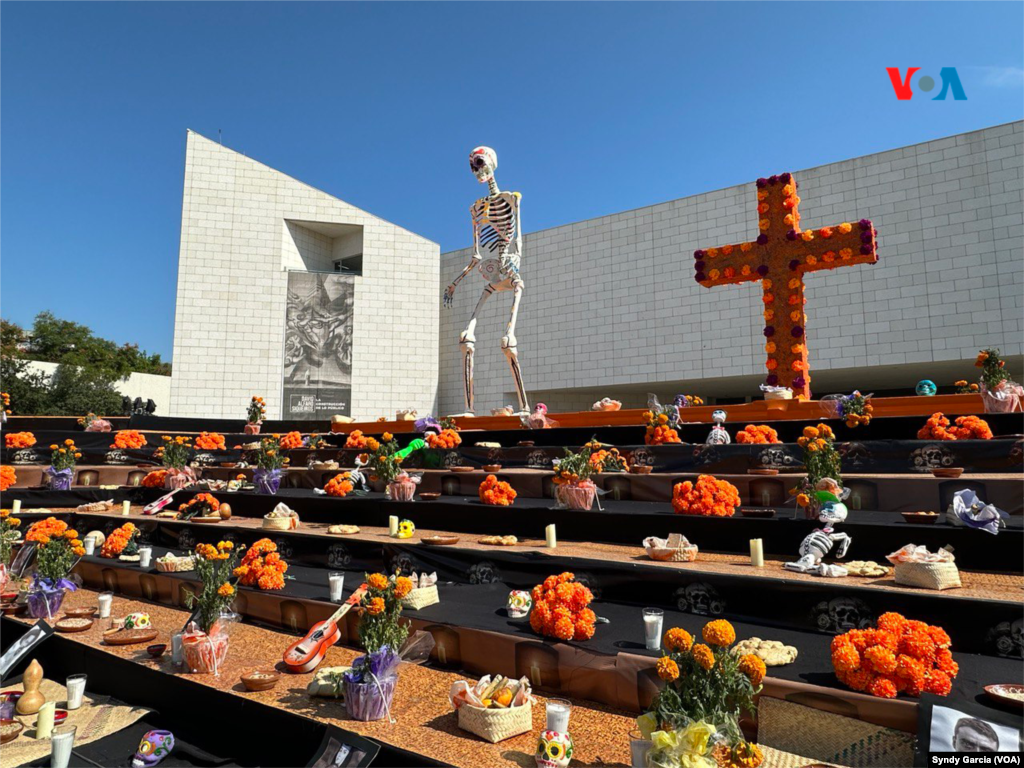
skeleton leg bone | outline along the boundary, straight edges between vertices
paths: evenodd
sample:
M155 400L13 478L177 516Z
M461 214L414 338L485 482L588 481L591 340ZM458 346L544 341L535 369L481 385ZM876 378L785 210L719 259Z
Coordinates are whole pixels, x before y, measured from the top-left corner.
M474 398L473 361L476 340L475 335L475 328L477 324L479 314L485 302L495 291L494 287L489 284L484 289L475 307L465 331L460 334L460 345L463 355L464 392L466 409L465 413L456 415L463 416L474 416Z
M509 322L506 328L506 332L501 341L501 347L508 361L515 382L517 395L520 407L520 415L529 414L529 406L517 355L517 341L515 335L515 327L520 303L524 287L523 281L517 277L513 282L513 299Z

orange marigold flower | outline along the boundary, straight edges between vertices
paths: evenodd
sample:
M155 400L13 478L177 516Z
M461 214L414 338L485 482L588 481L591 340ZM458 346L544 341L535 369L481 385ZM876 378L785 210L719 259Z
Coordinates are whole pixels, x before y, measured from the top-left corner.
M896 657L892 650L881 645L875 645L866 649L864 653L864 661L868 663L873 670L881 674L892 674L897 668Z
M664 646L670 652L687 652L693 647L693 636L683 628L672 628L665 633L664 640Z
M707 623L702 630L702 637L706 643L722 647L730 645L736 641L736 633L734 628L728 620L718 619Z
M766 672L766 666L763 660L754 654L746 654L741 657L739 664L740 671L748 677L755 688L761 683L765 676Z
M229 597L233 595L235 591L233 586L229 583L226 582L218 588L218 595L225 597Z
M412 591L413 587L411 579L404 576L400 576L396 579L395 586L395 594L398 599L402 599L408 595Z
M894 682L888 677L881 676L876 678L871 684L869 688L871 695L882 698L895 698L897 691Z
M377 616L384 612L385 608L385 602L383 598L379 597L373 597L368 603L366 609L368 614L372 616Z
M671 682L679 678L679 668L675 661L668 656L664 656L658 660L656 667L658 676L662 679Z
M838 671L850 672L860 668L861 662L860 656L856 648L851 645L844 645L833 650L832 655L832 661L834 669Z
M695 644L692 649L692 655L697 664L706 671L710 671L714 667L716 660L710 647L703 644Z
M367 582L370 587L377 590L383 590L387 588L388 584L388 579L384 574L378 573L374 573L367 578Z

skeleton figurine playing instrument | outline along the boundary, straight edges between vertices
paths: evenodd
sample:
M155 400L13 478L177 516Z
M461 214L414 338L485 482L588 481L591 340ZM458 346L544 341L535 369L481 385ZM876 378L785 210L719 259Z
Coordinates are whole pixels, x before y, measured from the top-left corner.
M456 287L476 267L487 282L467 326L460 336L460 347L462 352L466 416L474 415L473 361L476 341L475 330L479 314L486 300L496 292L513 291L513 299L509 321L501 341L501 348L508 361L515 383L521 416L530 413L518 358L515 331L518 311L525 284L520 274L520 262L522 251L522 230L520 214L521 195L517 192L503 192L498 188L494 175L497 165L497 156L493 149L481 146L470 152L470 167L479 182L488 184L488 195L476 201L470 208L473 231L473 254L469 263L443 293L444 307L451 308Z

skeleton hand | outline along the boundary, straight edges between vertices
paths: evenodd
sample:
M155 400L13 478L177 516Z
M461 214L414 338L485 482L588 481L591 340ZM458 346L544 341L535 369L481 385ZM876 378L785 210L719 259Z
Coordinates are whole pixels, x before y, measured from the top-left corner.
M453 304L453 299L456 288L456 284L452 282L445 290L443 296L443 306L450 309Z

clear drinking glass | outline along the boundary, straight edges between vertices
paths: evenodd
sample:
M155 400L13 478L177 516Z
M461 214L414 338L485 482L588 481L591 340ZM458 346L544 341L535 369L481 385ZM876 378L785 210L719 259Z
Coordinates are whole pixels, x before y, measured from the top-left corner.
M51 736L51 759L50 764L51 768L67 768L76 736L77 726L71 725L63 725L55 728Z
M569 733L568 727L571 709L571 704L568 700L562 699L548 699L546 706L546 730L555 731L564 734Z
M330 600L333 602L338 603L342 602L345 573L341 572L332 572L329 574Z
M664 616L664 611L657 608L644 608L643 612L645 647L648 650L660 650Z
M67 711L75 710L81 707L83 700L87 679L87 674L77 674L69 676L66 680L67 700L66 705Z
M639 731L635 730L629 733L631 761L631 768L646 768L647 764L646 757L652 746L652 741L648 739L644 739Z

